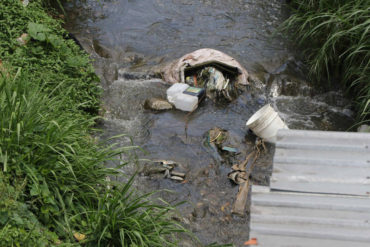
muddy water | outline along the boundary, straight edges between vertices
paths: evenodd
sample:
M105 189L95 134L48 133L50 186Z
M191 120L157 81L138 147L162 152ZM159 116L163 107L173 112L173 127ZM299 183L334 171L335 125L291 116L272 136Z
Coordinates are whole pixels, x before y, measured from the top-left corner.
M339 91L323 92L313 87L307 78L305 66L298 60L300 54L290 49L291 45L277 36L271 36L286 15L282 0L203 0L199 1L183 0L115 0L105 1L88 0L76 1L66 6L69 18L66 26L77 38L94 59L95 67L102 80L104 91L104 106L103 139L125 133L131 137L119 137L113 141L122 146L140 145L144 151L136 151L140 158L138 165L126 166L124 172L129 173L138 168L144 171L137 178L137 185L140 190L170 189L173 193L162 192L160 196L172 203L187 201L179 207L177 218L195 233L202 244L219 243L233 243L239 247L248 237L248 213L245 217L233 216L230 211L238 189L227 177L231 164L243 160L253 147L254 139L245 126L246 120L258 109L266 103L273 105L290 128L332 130L346 130L353 122L350 104ZM236 100L226 105L219 105L206 99L191 116L176 110L158 113L143 109L145 99L153 97L164 97L168 85L151 73L152 69L194 50L206 47L219 49L240 61L251 74L252 87L248 87ZM163 178L163 174L147 176L143 168L155 159L173 160L180 164L175 169L186 174L186 184ZM221 154L207 145L205 136L207 131L216 126L228 130L230 145L238 148L239 153L235 155ZM268 185L271 169L273 147L268 144L266 153L258 161L252 175L254 183ZM197 246L184 239L179 246ZM136 157L132 151L125 158Z

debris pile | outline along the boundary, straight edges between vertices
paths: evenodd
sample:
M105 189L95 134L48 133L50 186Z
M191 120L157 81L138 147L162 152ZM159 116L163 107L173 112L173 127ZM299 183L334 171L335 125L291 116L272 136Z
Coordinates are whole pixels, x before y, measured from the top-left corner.
M224 72L212 66L207 66L198 70L194 69L190 69L185 72L187 76L185 78L185 83L197 87L204 88L206 91L206 96L212 100L221 99L226 99L227 101L231 101L236 98L237 94L237 89L234 82L236 76L236 72L227 73L225 69Z
M174 168L178 166L178 163L168 160L157 160L150 164L145 167L143 171L144 175L148 176L156 174L164 174L164 178L167 178L178 181L184 181L186 174L182 172L174 171Z
M239 150L235 147L236 145L231 139L228 131L220 128L219 127L215 127L213 128L207 132L206 138L206 142L207 146L211 147L214 151L219 153L223 156L239 154Z
M190 53L186 54L182 57L167 65L161 72L165 81L171 84L178 83L178 82L185 83L185 71L189 72L189 70L194 69L198 69L202 67L213 66L222 66L225 70L226 68L230 71L235 71L237 74L235 81L236 84L244 85L248 85L248 72L243 68L239 62L230 56L220 51L208 48L203 48Z
M235 99L238 95L242 85L248 85L248 73L235 59L219 51L207 48L204 48L185 55L179 59L166 66L160 71L164 81L173 85L167 91L167 100L179 110L191 112L194 111L205 96L214 101L225 101L229 102ZM155 108L149 108L155 110Z
M232 213L238 215L243 216L245 213L246 202L247 202L250 184L250 180L249 178L252 172L255 163L261 153L261 147L266 152L266 148L264 144L263 140L258 138L254 149L246 158L242 163L233 165L232 168L233 171L228 174L229 179L233 181L234 183L239 184L239 188L237 196L232 209Z

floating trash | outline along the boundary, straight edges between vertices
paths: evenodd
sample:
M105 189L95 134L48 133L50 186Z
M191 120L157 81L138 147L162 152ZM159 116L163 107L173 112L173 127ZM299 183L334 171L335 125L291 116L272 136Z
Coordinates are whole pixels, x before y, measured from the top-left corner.
M279 116L277 112L268 104L267 104L252 115L249 119L246 124L253 132L256 135L262 138L267 142L276 143L276 134L279 129L288 129L287 125L283 121Z
M238 86L243 85L248 85L248 73L235 59L219 51L207 48L205 49L201 49L185 55L181 58L166 66L162 72L163 78L166 82L174 84L179 82L188 84L195 87L205 89L207 97L214 100L219 99L225 99L228 101L232 101L238 94Z
M167 89L167 97L168 101L174 105L177 109L190 112L195 110L197 107L199 103L203 98L204 94L204 89L200 88L192 87L187 84L181 83L176 83L171 86L171 87Z

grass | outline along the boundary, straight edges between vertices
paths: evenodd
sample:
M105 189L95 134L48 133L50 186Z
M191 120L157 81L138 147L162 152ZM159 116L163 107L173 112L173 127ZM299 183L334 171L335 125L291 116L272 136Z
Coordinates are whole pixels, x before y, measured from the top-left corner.
M311 69L311 74L315 76L318 81L338 82L346 88L348 93L353 97L357 110L359 123L370 121L370 9L370 1L366 0L293 0L289 2L292 9L292 15L283 23L282 28L288 35L294 33L291 37L299 47L303 50L308 63Z
M170 218L173 207L162 202L153 203L150 199L151 194L143 195L132 189L133 177L126 183L108 182L106 176L122 176L116 168L106 168L105 163L116 159L122 152L133 147L117 148L92 137L99 110L101 89L88 57L72 40L68 40L60 22L52 18L43 10L42 1L33 0L27 7L22 6L21 1L4 0L0 2L0 174L0 246L176 246L177 239L172 235L185 231L181 226ZM24 33L28 34L25 45L20 45L16 39ZM126 163L131 161L119 161Z

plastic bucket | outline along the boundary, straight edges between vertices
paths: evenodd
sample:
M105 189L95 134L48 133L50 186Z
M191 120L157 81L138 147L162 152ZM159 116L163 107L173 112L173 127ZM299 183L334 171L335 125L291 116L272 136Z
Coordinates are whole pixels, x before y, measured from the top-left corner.
M249 119L246 124L256 135L264 139L265 141L275 143L276 141L276 134L279 129L289 129L286 125L281 119L276 111L268 104L267 104L252 115Z

